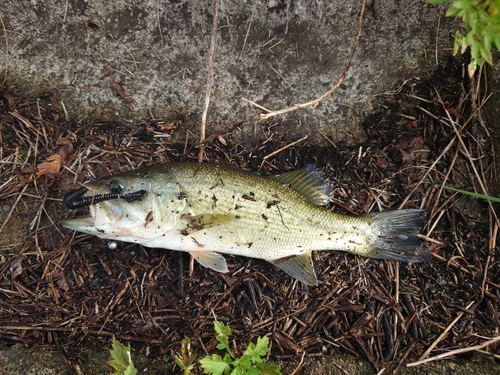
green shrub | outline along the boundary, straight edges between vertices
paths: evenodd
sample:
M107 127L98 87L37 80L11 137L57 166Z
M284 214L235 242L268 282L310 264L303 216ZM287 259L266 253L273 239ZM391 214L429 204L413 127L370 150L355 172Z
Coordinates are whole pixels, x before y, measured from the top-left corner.
M281 375L281 370L279 366L266 364L265 356L269 351L269 341L267 336L259 337L256 344L250 343L241 357L237 358L230 349L229 342L229 337L231 334L229 327L222 322L214 321L215 336L218 342L217 349L224 351L225 353L223 357L217 354L207 355L199 361L204 373L215 375ZM130 345L125 346L113 338L110 364L115 370L114 375L136 375L137 371L132 362L130 352ZM177 365L183 371L183 375L190 375L194 367L195 356L192 354L189 337L185 337L181 343L181 350L180 355L175 355L175 361Z
M111 351L110 349L111 359L109 363L115 370L114 375L137 375L137 371L134 366L132 362L130 351L130 344L126 346L122 344L117 340L113 338L112 345Z
M205 373L216 375L237 375L241 374L256 375L280 375L281 371L280 367L275 365L266 365L265 357L269 350L269 341L267 336L259 337L256 344L250 343L240 358L236 358L229 346L229 337L231 334L229 327L218 321L214 321L215 336L218 342L217 349L222 350L226 352L223 357L217 354L208 355L199 361Z
M431 4L439 4L453 2L445 14L449 17L461 17L467 30L467 34L463 35L460 31L455 32L454 53L455 56L460 50L462 54L468 46L470 47L471 55L471 61L468 68L470 75L474 74L477 67L482 66L484 61L490 64L494 64L491 53L493 44L500 51L500 0L426 0Z

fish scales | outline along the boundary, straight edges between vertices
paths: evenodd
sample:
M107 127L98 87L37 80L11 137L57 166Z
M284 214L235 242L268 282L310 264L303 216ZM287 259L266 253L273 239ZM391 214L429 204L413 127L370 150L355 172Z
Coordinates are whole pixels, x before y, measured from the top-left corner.
M121 195L130 195L137 191L147 191L138 201L128 202L123 199L109 199L90 205L88 217L63 220L63 226L105 238L139 243L145 246L163 248L188 252L203 265L221 272L228 272L223 253L262 259L270 262L306 284L318 284L311 258L312 250L341 250L375 258L412 262L428 260L429 249L419 241L417 235L425 219L425 210L402 210L356 216L341 215L317 206L328 202L329 183L315 167L310 166L298 171L272 177L266 177L233 168L215 164L183 163L166 163L152 166L101 179L87 184L90 196L112 193L118 187Z
M204 166L193 170L175 171L180 190L186 193L183 209L193 216L208 214L216 216L231 216L231 220L226 221L195 230L187 235L195 238L199 244L213 251L228 253L238 248L238 254L268 260L272 260L295 254L298 248L301 253L315 248L332 249L346 249L355 250L357 246L353 244L353 238L362 243L366 242L360 236L361 231L354 233L356 228L367 231L369 223L355 223L355 217L336 215L322 208L310 205L304 197L289 187L257 175L243 174L243 178L232 171L221 168L210 168ZM160 211L162 215L168 215L168 207ZM340 221L332 228L332 220ZM161 190L161 184L154 190ZM161 173L164 177L170 175Z

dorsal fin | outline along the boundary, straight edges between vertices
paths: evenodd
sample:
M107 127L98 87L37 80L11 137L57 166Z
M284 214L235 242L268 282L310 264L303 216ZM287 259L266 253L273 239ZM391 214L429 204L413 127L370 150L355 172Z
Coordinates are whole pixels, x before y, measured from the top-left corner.
M282 184L290 185L291 188L305 197L309 203L314 205L323 206L328 204L330 200L330 196L332 188L329 180L325 178L321 170L320 170L313 164L307 164L305 167L295 171L283 173L283 174L269 177Z

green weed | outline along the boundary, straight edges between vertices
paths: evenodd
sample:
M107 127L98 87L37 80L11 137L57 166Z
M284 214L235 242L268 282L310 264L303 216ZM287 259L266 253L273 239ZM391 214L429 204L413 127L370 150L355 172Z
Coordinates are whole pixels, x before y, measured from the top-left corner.
M217 349L225 352L222 357L218 354L208 355L200 360L199 363L204 373L214 375L281 375L281 370L279 366L266 364L265 357L269 351L269 340L266 336L258 338L256 344L250 343L241 357L237 358L232 351L229 344L229 339L231 332L228 326L223 323L218 321L214 321L215 336L218 342ZM125 346L113 338L110 364L115 370L114 375L137 375L137 371L133 365L130 353L130 345ZM181 343L181 350L180 355L175 355L175 362L183 372L183 375L190 375L195 368L195 357L191 350L190 341L189 337L185 337Z
M218 342L217 349L222 350L226 352L223 357L217 354L208 355L199 361L205 373L216 375L238 375L242 374L253 375L281 375L281 370L279 366L266 364L265 357L269 350L269 341L267 336L259 337L256 344L250 343L240 358L235 357L229 345L229 337L231 334L229 327L222 322L214 321L215 336Z
M500 203L500 198L486 195L478 193L468 191L455 188L447 186L443 186L443 188L449 191L454 192L459 192L459 193L475 197L476 198L487 200L494 202Z
M112 344L112 349L110 350L111 358L109 364L115 369L115 373L112 375L137 375L137 371L134 366L132 362L130 351L130 344L126 346L115 339L113 339Z
M469 46L471 53L471 61L468 68L470 75L474 74L476 68L482 66L484 61L492 65L493 61L491 52L493 44L500 51L500 0L426 0L431 4L439 4L453 2L446 13L447 17L461 17L467 29L466 36L459 31L455 34L454 51L455 56L460 50L462 54Z

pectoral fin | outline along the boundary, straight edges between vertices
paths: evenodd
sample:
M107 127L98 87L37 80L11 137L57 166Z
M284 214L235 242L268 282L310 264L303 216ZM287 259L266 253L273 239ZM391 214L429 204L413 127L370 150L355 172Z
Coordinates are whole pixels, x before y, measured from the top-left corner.
M275 266L307 285L318 285L318 281L313 266L313 262L311 258L311 252L308 252L301 255L295 255L271 261Z
M192 251L190 253L192 257L196 259L199 263L205 267L212 269L218 272L224 273L228 272L227 264L225 258L220 254L214 252L208 251Z

